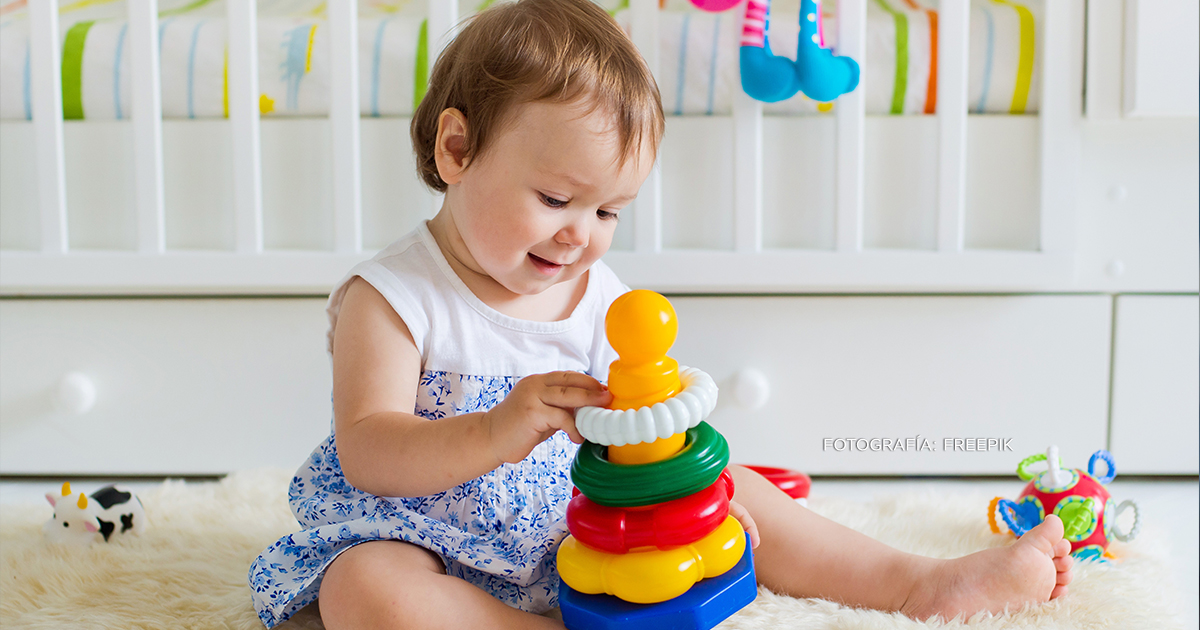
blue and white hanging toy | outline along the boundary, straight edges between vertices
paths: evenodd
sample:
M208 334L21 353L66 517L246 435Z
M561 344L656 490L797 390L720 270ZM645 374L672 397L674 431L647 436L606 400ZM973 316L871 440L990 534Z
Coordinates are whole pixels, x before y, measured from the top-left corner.
M823 22L818 0L802 0L799 19L800 29L795 60L775 56L770 50L768 40L770 0L747 0L740 50L740 69L743 89L751 97L764 102L777 102L790 98L800 91L817 102L831 102L843 94L853 91L859 83L860 71L858 63L848 57L834 55L832 51L824 46Z

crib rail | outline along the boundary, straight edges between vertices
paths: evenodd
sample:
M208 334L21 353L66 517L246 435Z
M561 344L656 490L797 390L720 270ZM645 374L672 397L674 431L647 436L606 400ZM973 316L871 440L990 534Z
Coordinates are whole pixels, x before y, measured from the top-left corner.
M728 251L688 251L663 248L662 168L655 166L633 208L633 245L631 251L612 251L606 259L629 284L662 290L741 292L838 291L1017 290L1061 288L1071 283L1074 179L1078 162L1083 11L1082 0L1049 0L1038 33L1041 59L1039 131L1040 247L1037 251L983 251L964 248L966 193L969 0L941 0L939 11L937 106L937 243L934 251L865 249L863 225L866 121L863 88L841 97L836 108L836 238L832 250L771 250L763 247L763 106L739 91L735 97L731 129L734 151L733 249ZM55 0L30 2L32 115L35 132L41 251L0 251L0 294L65 293L269 293L323 292L354 262L371 254L364 250L357 6L356 0L330 0L327 11L332 45L331 128L334 234L332 251L281 252L264 249L262 152L259 123L256 0L226 0L229 35L228 118L232 129L235 248L228 252L179 252L165 247L162 105L160 87L156 0L129 2L133 73L133 122L137 247L131 252L75 251L69 248L57 4ZM840 0L838 8L838 54L854 57L865 67L867 0ZM631 37L657 74L660 37L658 0L631 0ZM459 20L458 1L428 0L428 57L435 60Z
M35 129L41 245L42 252L47 255L65 254L68 250L63 129L63 111L58 40L58 15L56 2L37 2L30 5L31 41L30 53L31 73L31 95Z
M258 100L257 15L255 0L227 0L227 12L229 39L228 115L232 129L233 151L233 181L236 254L243 256L261 255L263 250L262 158Z
M836 251L843 254L861 252L863 248L864 157L865 111L864 90L858 89L844 97L837 111L837 138ZM848 0L838 7L843 12L838 24L841 52L859 61L861 67L865 67L866 49L866 0ZM761 116L761 104L755 114Z

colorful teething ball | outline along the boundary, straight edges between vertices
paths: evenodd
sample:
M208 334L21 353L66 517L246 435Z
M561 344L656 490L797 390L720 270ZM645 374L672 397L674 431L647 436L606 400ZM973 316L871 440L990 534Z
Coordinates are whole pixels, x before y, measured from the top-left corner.
M989 523L994 533L1000 533L997 515L1014 535L1019 537L1042 522L1048 514L1057 514L1063 521L1064 536L1071 544L1071 554L1080 560L1103 559L1113 538L1123 542L1134 539L1140 527L1140 518L1136 502L1129 500L1116 504L1105 486L1115 478L1116 470L1112 455L1106 450L1096 451L1090 458L1087 471L1061 468L1057 447L1051 446L1046 453L1028 457L1019 464L1017 472L1021 479L1029 482L1016 501L996 497L989 507ZM1134 523L1128 532L1123 532L1115 521L1128 508L1134 509ZM1047 470L1035 474L1029 470L1029 466L1042 461L1048 462ZM1096 466L1100 461L1105 463L1106 472L1097 478Z

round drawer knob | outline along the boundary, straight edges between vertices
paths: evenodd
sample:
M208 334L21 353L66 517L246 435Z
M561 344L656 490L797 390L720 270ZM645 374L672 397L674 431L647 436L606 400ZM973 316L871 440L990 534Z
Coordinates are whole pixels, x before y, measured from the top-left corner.
M94 382L87 375L77 372L72 372L63 376L58 385L55 400L55 405L59 410L77 415L85 413L92 409L96 401L97 392Z
M732 396L737 404L747 410L753 411L763 407L770 398L770 383L767 377L762 371L752 368L743 368L734 374L732 380Z

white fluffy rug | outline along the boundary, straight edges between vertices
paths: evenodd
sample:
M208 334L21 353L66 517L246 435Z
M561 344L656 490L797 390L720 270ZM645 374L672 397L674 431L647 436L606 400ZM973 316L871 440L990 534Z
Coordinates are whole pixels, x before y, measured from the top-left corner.
M254 556L277 538L298 528L286 505L285 491L291 471L260 470L237 473L213 484L170 481L141 495L150 525L143 537L79 548L46 545L39 530L52 511L48 504L5 506L0 514L0 627L35 630L69 628L142 629L262 629L251 605L245 574ZM1172 590L1153 522L1147 524L1136 542L1114 547L1119 563L1077 565L1070 595L1055 602L995 617L980 615L968 621L918 623L899 615L851 609L826 601L793 599L760 589L758 600L718 627L722 630L788 629L1015 628L1032 630L1106 628L1158 630L1179 627L1170 615ZM902 494L865 504L818 495L809 502L813 510L901 549L936 557L954 557L987 547L1008 544L1009 537L990 534L985 517L989 497L981 495ZM280 628L291 630L323 628L312 605Z

